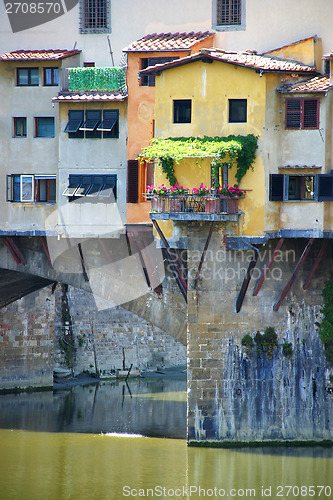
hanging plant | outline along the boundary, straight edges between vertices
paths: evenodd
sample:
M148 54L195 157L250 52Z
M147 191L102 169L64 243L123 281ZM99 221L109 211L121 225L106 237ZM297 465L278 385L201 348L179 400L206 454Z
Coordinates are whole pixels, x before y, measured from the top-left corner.
M149 146L143 149L140 156L148 161L158 158L161 163L162 170L172 186L177 182L174 171L174 163L178 164L182 160L186 158L196 158L201 160L208 157L213 157L212 166L213 172L222 164L224 159L228 156L228 165L230 169L235 161L237 165L236 177L238 184L249 168L253 168L258 144L258 137L252 134L244 136L212 137L197 138L193 137L185 138L154 138Z

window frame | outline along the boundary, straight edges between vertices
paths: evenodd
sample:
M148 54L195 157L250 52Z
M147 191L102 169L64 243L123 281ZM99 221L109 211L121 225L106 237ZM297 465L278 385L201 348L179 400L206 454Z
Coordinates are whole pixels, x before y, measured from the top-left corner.
M59 86L59 68L57 67L44 67L43 70L43 86L51 87L52 86ZM47 83L47 79L46 74L47 71L51 71L51 83ZM57 78L55 78L55 73L57 76Z
M112 138L119 138L119 109L110 109L106 109L82 110L84 109L76 110L68 110L68 121L63 132L68 134L68 138L90 139L91 138L107 139ZM87 127L87 120L93 119L93 114L96 114L96 122L93 129ZM90 114L92 118L88 118ZM67 131L72 129L72 132Z
M16 86L21 87L27 87L31 86L35 87L39 86L39 68L37 67L17 67L16 70ZM20 83L19 80L19 72L23 70L28 71L28 82L26 83ZM31 83L32 80L31 75L31 74L33 70L37 70L38 74L38 83Z
M212 24L212 28L217 31L240 31L246 29L246 0L213 0ZM228 2L232 6L233 1L239 2L239 7L240 13L239 18L239 22L235 23L221 23L219 19L219 9L222 9L222 2Z
M269 179L269 201L298 202L312 202L333 201L333 172L327 174L270 174ZM295 177L301 178L314 177L314 194L313 198L307 198L303 197L292 199L290 197L290 180ZM322 183L326 180L326 185Z
M112 174L108 175L102 174L69 174L68 185L61 195L68 197L69 202L79 199L86 198L91 202L96 201L98 202L103 201L108 201L114 194L114 202L117 202L117 174Z
M285 100L285 130L318 130L320 122L320 98L313 98L301 97L295 98L287 97ZM316 102L316 117L315 115L316 122L316 126L304 126L304 123L307 118L306 115L306 104L310 102ZM298 126L293 126L287 123L290 117L294 116L298 118ZM294 104L299 102L299 110L295 109L288 109L288 105L292 103Z
M247 123L247 100L246 98L244 99L228 99L229 111L229 123ZM231 119L232 109L232 105L238 103L238 104L242 103L245 104L245 120L233 120Z
M6 176L7 186L7 192L6 201L10 202L23 203L56 203L56 184L54 185L55 191L55 199L40 200L40 188L39 184L41 180L46 180L50 184L51 180L56 183L56 175L50 174L41 175L35 174L10 174ZM31 197L24 197L24 182L30 179L30 183L31 189L28 191L31 192ZM50 194L50 188L47 193Z
M56 117L52 116L47 117L44 116L40 117L34 117L34 137L37 138L54 138L55 136L55 118ZM50 124L52 119L52 121L53 127L52 135L40 135L39 128L39 121L42 120L50 120Z
M26 138L27 136L27 117L13 117L13 133L12 137L15 138ZM19 122L18 123L19 119L21 122L20 124L21 134L17 134L17 126Z
M82 34L87 34L110 33L111 31L111 0L79 0L79 32ZM105 10L105 17L103 21L104 26L90 26L87 24L97 24L98 19L96 16L97 9L92 9L90 13L90 21L89 18L89 9L92 3L97 4L103 2Z
M35 187L35 203L56 203L57 198L56 189L56 175L34 175ZM46 184L46 200L41 199L41 184L44 180ZM54 190L54 198L51 198L51 194ZM53 187L51 187L51 183L55 183Z
M173 99L173 124L190 124L192 121L192 99ZM188 107L182 110L181 105L185 106L185 103L190 105L188 111ZM185 116L183 120L179 115ZM189 119L188 119L187 115L189 111Z

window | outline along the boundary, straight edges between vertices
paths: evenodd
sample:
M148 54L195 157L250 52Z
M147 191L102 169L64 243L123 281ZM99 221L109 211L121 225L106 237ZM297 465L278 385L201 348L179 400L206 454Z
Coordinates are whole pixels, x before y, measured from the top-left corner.
M150 66L154 66L157 64L163 64L170 61L177 59L179 59L179 57L153 57L151 58L142 58L141 61L141 69L144 69ZM155 75L142 75L140 81L140 85L143 86L155 86Z
M36 202L48 202L52 203L56 202L56 180L55 176L35 176L35 198Z
M15 174L7 176L7 201L18 202L50 202L54 203L56 200L56 179L55 175L24 175L26 174L19 175Z
M103 200L111 202L116 200L116 193L117 175L69 175L69 182L68 186L63 193L63 195L68 197L69 201L85 197L90 201L103 201Z
M17 68L17 86L38 86L39 84L39 69L37 68Z
M110 0L80 0L80 33L101 33L110 32Z
M13 120L13 137L26 137L27 135L27 121L26 117L14 117Z
M288 98L286 101L286 129L315 129L319 128L319 99L308 99L300 98L296 99Z
M34 180L33 175L11 175L7 177L7 201L26 202L33 202L34 196Z
M54 117L36 117L35 120L35 137L44 138L53 138L54 136Z
M103 120L101 124L96 129L103 132L103 138L119 138L119 110L103 110Z
M242 123L247 122L247 100L245 99L229 99L229 122L232 123Z
M82 125L81 125L79 130L84 131L85 131L85 134L86 138L101 138L101 132L97 130L97 128L101 123L101 119L102 111L100 110L87 110L86 113L86 119Z
M333 201L333 173L329 174L305 175L273 174L270 175L270 190L269 197L270 201Z
M246 0L213 0L213 28L220 30L245 30L245 14Z
M67 133L69 138L119 138L119 110L86 110L85 114L83 110L69 110L69 120L65 128L64 132Z
M79 130L81 125L83 124L84 118L84 111L82 110L69 110L68 116L69 120L65 128L64 132L67 133L69 138L83 138L84 136L84 132L80 130Z
M44 86L57 86L59 83L59 73L58 68L50 67L52 68L44 68Z
M173 122L176 123L191 123L191 100L174 100L173 103Z

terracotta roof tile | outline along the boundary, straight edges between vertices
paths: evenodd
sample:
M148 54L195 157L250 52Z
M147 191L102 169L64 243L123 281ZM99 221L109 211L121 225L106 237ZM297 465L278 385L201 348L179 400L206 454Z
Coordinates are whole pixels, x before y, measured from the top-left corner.
M314 78L313 78L304 82L291 84L285 84L279 87L278 91L282 93L309 93L326 92L332 88L332 86L330 83L330 76L319 76Z
M64 49L50 49L46 50L44 49L42 50L19 50L4 54L0 55L0 60L5 61L27 61L34 60L32 61L43 60L58 60L70 57L79 54L81 50L74 49L70 50Z
M297 73L318 74L318 71L314 67L308 66L302 63L274 57L262 55L258 55L257 53L248 51L248 52L225 51L221 49L207 48L209 49L202 49L199 54L195 54L176 60L167 63L154 66L141 71L140 73L155 73L162 70L167 69L203 59L215 60L264 72L278 72Z
M280 169L322 169L322 166L314 165L283 165L278 167Z
M60 92L57 96L52 99L53 102L97 102L95 101L104 102L115 101L119 102L127 99L127 95L120 92Z
M200 32L164 33L155 33L147 35L131 44L123 49L124 52L160 51L176 51L187 50L197 43L214 35L214 33L208 31L204 32Z

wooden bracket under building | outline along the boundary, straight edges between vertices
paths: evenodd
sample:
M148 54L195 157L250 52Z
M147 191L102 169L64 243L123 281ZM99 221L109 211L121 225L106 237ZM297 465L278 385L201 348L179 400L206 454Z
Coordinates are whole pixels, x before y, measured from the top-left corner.
M257 295L267 275L269 270L273 263L284 241L284 238L281 238L278 243L267 266L265 268L262 276L258 278L254 289L253 294L255 297Z
M316 258L315 262L307 279L303 286L303 288L305 291L308 287L311 281L320 262L322 258L328 243L328 240L326 239L324 240L323 241L320 250Z
M168 261L171 271L175 278L179 288L184 298L187 304L187 277L185 276L179 261L179 257L177 253L172 249L170 247L167 240L164 235L156 220L152 220L153 224L159 235L165 247Z
M309 252L314 241L314 238L310 238L300 258L295 267L291 277L287 284L283 290L279 299L274 305L273 308L274 311L278 311L279 308L284 299L291 288L296 278L298 273L302 266Z
M24 256L17 245L14 241L12 237L8 236L4 236L4 240L14 259L17 264L23 264L24 266L28 263L27 262Z
M261 244L259 248L253 246L254 254L250 262L240 291L236 302L236 312L239 313L241 309L244 300L249 284L252 277L253 271L257 263L259 255Z
M213 231L215 223L215 221L212 221L210 228L205 245L201 258L198 268L193 284L193 289L195 289L197 285L202 267L205 257L210 241Z

